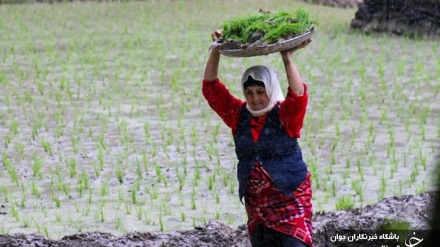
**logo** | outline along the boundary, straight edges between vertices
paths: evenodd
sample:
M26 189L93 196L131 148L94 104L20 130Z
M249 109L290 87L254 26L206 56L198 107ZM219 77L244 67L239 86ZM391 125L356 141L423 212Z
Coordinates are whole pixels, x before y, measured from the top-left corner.
M414 247L420 244L423 240L423 238L419 238L415 237L416 233L414 232L413 231L412 235L414 235L414 237L409 237L411 236L411 233L409 233L405 239L405 246L408 247Z

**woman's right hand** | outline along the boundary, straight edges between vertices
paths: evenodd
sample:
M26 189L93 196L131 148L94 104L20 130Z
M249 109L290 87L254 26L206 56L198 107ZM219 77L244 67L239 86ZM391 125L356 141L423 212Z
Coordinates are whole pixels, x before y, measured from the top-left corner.
M211 33L211 35L213 42L217 41L222 35L222 30L215 30L215 31Z

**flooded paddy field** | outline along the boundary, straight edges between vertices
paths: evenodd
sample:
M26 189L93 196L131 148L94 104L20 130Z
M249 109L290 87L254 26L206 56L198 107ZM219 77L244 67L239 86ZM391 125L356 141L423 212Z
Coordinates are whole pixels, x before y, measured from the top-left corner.
M201 93L201 83L212 30L219 28L222 21L238 16L256 12L260 8L274 10L292 10L305 5L320 23L310 45L293 56L298 68L308 87L310 98L300 144L306 162L312 174L314 211L319 212L365 207L388 197L420 194L433 190L437 181L435 164L440 148L440 49L437 41L382 35L369 36L349 31L349 24L356 11L278 0L270 3L263 1L252 10L247 2L157 1L118 3L88 3L0 5L0 145L0 234L39 234L52 239L60 239L66 235L97 231L119 236L133 232L185 231L212 221L232 227L246 223L245 209L238 199L235 171L237 162L231 132L208 106ZM237 97L243 98L238 85L241 74L247 67L256 64L265 64L274 68L286 93L287 85L279 54L243 59L222 57L219 77Z

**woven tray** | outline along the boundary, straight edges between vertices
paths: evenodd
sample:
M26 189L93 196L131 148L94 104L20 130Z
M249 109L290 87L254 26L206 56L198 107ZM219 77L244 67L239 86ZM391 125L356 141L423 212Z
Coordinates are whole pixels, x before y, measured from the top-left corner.
M273 53L287 50L292 49L301 45L304 41L308 40L312 36L315 31L314 27L308 31L296 37L273 44L261 46L252 46L252 45L245 49L233 49L225 50L219 49L219 53L226 56L231 57L248 57L266 55Z

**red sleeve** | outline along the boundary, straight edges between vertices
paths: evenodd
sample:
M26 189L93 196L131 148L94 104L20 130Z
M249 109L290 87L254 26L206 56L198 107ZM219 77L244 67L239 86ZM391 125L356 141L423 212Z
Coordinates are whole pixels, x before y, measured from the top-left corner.
M221 82L218 78L217 80L210 81L203 80L202 91L205 98L212 109L217 113L227 126L231 128L234 136L237 125L240 112L245 102L233 96L228 90Z
M308 101L307 87L304 83L304 94L301 96L296 95L289 87L286 98L280 105L279 118L285 130L290 137L294 137L299 138L300 136L300 131L303 125L305 115Z

